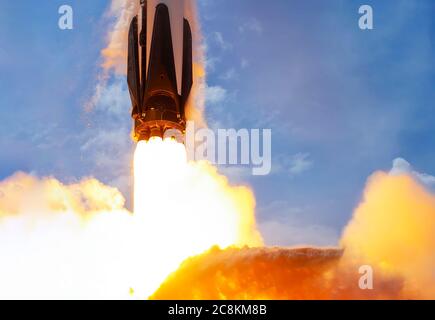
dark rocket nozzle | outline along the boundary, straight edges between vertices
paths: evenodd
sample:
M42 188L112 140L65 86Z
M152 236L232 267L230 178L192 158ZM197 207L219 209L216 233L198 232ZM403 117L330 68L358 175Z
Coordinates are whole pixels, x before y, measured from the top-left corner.
M180 88L177 83L176 67L169 9L165 4L158 4L155 10L153 27L150 45L149 56L147 50L147 1L141 0L141 21L142 29L139 34L137 15L131 22L128 39L128 62L127 79L132 105L132 114L135 124L135 140L147 140L154 136L162 137L167 129L176 129L185 132L185 108L193 83L192 58L192 36L190 26L185 18L182 26L183 30L183 50L180 54L182 58L182 82Z

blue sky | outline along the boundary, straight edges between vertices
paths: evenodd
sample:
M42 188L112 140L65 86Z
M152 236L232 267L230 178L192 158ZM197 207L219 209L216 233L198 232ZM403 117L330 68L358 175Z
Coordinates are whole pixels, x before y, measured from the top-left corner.
M224 170L233 181L251 184L256 195L259 221L268 243L285 245L306 242L314 244L329 244L336 240L360 199L367 177L376 170L390 170L394 159L405 158L420 173L435 174L435 93L434 47L435 31L435 3L431 0L408 1L404 0L363 1L215 0L200 0L199 12L207 54L207 116L210 123L218 123L229 128L271 128L273 136L273 173L267 176L254 178L242 170ZM68 182L92 175L107 183L118 185L128 198L130 190L129 178L132 144L125 139L130 129L129 104L122 113L123 102L127 99L125 86L120 89L119 96L104 103L117 108L108 112L104 106L90 114L85 112L83 106L93 93L101 61L99 52L106 45L106 33L112 21L105 16L110 1L10 1L0 0L0 180L19 170L44 176L51 175ZM57 27L58 9L61 4L70 4L74 10L74 30L63 31ZM363 4L371 4L374 11L374 30L363 31L358 28L358 7ZM111 140L110 149L104 142Z

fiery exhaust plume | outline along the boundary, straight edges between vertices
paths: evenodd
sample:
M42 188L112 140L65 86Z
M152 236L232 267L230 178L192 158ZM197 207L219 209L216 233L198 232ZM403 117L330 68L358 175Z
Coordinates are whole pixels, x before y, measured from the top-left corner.
M407 175L395 176L380 172L374 174L368 181L363 201L356 210L353 218L345 229L341 242L343 250L306 248L295 249L285 248L230 249L222 250L216 248L202 255L186 260L177 272L172 274L152 297L156 299L435 299L435 251L435 196ZM373 270L373 290L364 290L359 287L361 266L370 266Z
M435 195L408 175L395 175L378 172L371 176L368 182L362 203L357 207L352 220L345 230L340 244L346 249L344 259L347 264L357 261L372 265L381 273L403 279L402 298L411 298L415 295L421 298L435 298Z
M255 227L252 194L244 187L233 187L208 164L186 163L184 147L171 140L163 141L157 139L139 144L135 157L135 214L123 209L124 199L117 190L106 186L93 179L88 179L76 184L64 185L53 178L39 179L23 173L18 173L0 183L0 284L0 298L126 298L185 299L433 299L435 295L434 264L435 196L407 175L395 176L377 172L370 178L362 201L344 232L341 242L342 249L290 248L273 248L261 247L261 238ZM361 275L358 270L363 264L373 267L374 283L373 290L361 290L358 285ZM175 193L173 201L168 203L167 192ZM221 246L202 253L214 244ZM241 247L246 245L258 248ZM162 178L154 180L156 175Z
M0 298L146 298L154 292L165 278L187 257L201 253L216 244L221 247L250 245L257 246L262 244L261 236L256 230L254 212L255 200L251 191L245 187L232 187L209 163L187 163L184 146L171 141L152 140L138 144L134 162L135 181L134 200L135 213L131 213L124 208L124 198L116 189L106 186L94 179L86 179L78 183L66 185L53 178L40 178L22 173L16 174L0 183L0 279ZM86 105L86 110L91 111L104 97L110 78L114 76L116 81L126 81L122 77L126 72L127 34L128 24L138 11L139 1L133 0L125 1L113 0L107 15L115 20L108 34L108 45L102 52L102 72L99 76L94 95ZM193 33L194 86L188 102L187 118L195 121L197 126L206 125L202 115L205 83L204 60L194 1L186 0L183 6L178 6L190 20Z
M0 182L0 298L61 298L182 299L397 299L435 299L435 196L408 175L390 175L379 171L368 180L363 199L343 233L339 248L263 248L263 240L255 225L255 199L250 189L244 186L233 186L208 162L187 162L185 147L172 140L153 139L138 143L134 158L134 212L129 212L124 205L125 200L119 191L92 178L84 179L78 183L64 184L52 177L40 178L20 172ZM138 10L138 1L113 0L109 14L117 19L108 36L108 45L102 52L104 73L100 75L95 94L89 104L89 109L99 101L110 76L125 75L126 48L128 23ZM188 120L196 120L196 125L205 124L201 111L204 101L205 75L201 41L197 38L194 42L194 88L189 100ZM359 287L360 269L364 265L373 268L374 290L363 290ZM192 17L194 36L200 37L193 1L186 0L183 11Z
M261 235L256 231L254 212L255 201L250 190L245 187L230 187L225 177L218 175L215 168L207 163L187 163L185 147L173 140L169 139L163 141L159 138L153 138L148 142L142 141L138 143L135 155L135 176L134 209L136 218L141 220L142 231L152 253L153 260L158 262L151 274L156 289L169 273L175 270L183 260L190 256L202 253L213 245L217 245L223 248L233 245L242 246L246 245L257 246L262 244Z
M0 266L0 298L132 298L145 299L155 291L166 277L177 268L182 261L190 256L199 254L216 244L223 248L233 245L240 246L257 246L262 244L261 236L256 230L254 212L255 201L251 191L245 187L231 187L225 177L218 175L215 168L206 163L187 163L184 145L171 140L155 139L138 144L135 156L135 213L130 213L124 207L124 197L115 189L104 185L94 179L88 179L76 184L65 185L53 178L40 179L20 172L0 183L0 255L2 259Z
M167 280L151 298L156 299L293 299L297 298L318 299L328 297L332 279L327 273L337 265L342 251L335 249L313 249L257 248L245 248L241 249L231 248L224 251L217 248L213 248L205 254L188 259L177 272L170 276Z

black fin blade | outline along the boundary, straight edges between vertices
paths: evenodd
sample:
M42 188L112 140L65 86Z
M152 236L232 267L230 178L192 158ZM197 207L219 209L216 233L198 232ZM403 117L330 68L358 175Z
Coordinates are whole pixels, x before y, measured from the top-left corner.
M188 21L184 18L183 37L183 62L182 81L181 100L182 98L181 109L182 107L181 113L184 115L186 103L189 97L190 93L193 83L193 65L192 58L193 60L192 38L192 34L190 26Z
M178 95L176 75L173 49L169 11L167 6L163 4L159 4L156 8L150 54L147 80L146 93L143 103L146 104L146 100L151 97L160 92L164 92L173 98L177 103L176 109L178 109Z
M132 103L132 115L134 116L140 112L139 107L141 104L140 89L139 66L138 36L138 30L137 15L132 19L129 30L128 43L128 56L127 77L127 81L129 89L131 99Z
M141 81L141 97L145 97L146 81L146 77L147 55L147 2L146 0L142 0L141 2L142 18L141 20L142 24L142 29L140 33L139 40L139 42L141 50L141 64L140 62L141 73L140 77Z

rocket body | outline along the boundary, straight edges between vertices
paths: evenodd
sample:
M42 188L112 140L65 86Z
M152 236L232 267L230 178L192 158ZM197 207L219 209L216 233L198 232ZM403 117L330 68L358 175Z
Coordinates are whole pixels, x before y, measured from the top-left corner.
M132 116L134 120L134 129L135 141L147 140L154 136L162 137L167 130L174 129L185 132L185 111L186 103L189 97L193 83L192 50L192 35L189 22L184 16L184 0L178 0L141 0L140 13L132 19L129 30L128 41L128 60L127 79L132 105Z

